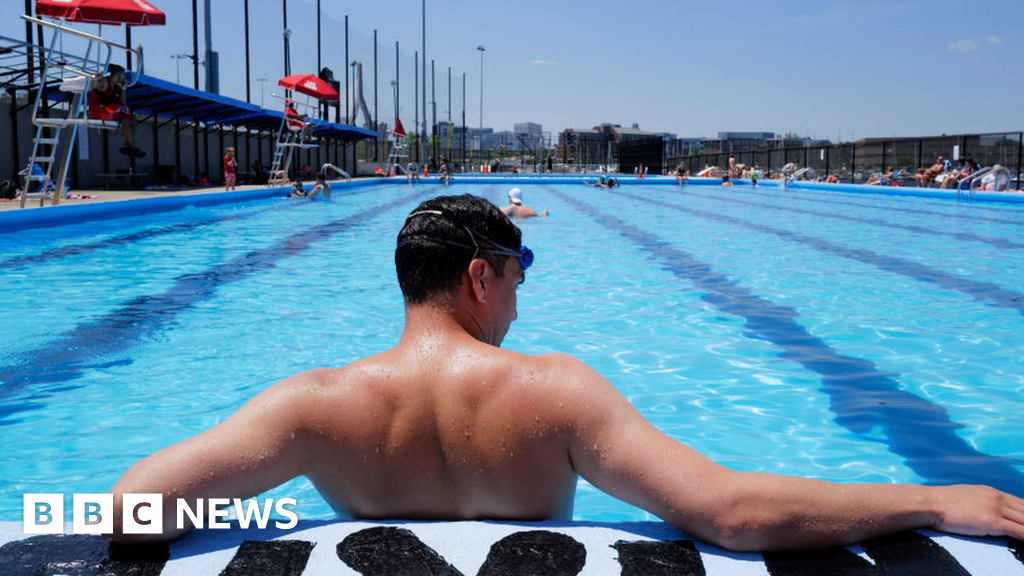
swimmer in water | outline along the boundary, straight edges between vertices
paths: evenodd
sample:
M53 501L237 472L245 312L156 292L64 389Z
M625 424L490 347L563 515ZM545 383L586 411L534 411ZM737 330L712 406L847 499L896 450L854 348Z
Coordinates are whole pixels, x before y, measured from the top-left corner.
M541 214L531 207L523 205L522 200L522 193L519 187L515 187L508 191L509 204L501 209L502 212L511 218L518 219L541 216L548 216L548 210L543 210Z

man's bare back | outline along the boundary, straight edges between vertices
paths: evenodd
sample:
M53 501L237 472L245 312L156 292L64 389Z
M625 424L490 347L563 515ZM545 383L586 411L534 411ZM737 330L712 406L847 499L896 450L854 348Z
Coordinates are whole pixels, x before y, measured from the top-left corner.
M312 463L308 475L321 494L340 512L367 518L457 519L485 518L502 519L570 519L576 483L565 437L565 418L552 403L552 368L559 363L556 357L531 357L498 349L468 337L439 340L430 333L404 337L398 347L338 370L316 372L299 385L324 390L323 401L308 418L324 431L316 452L325 456Z

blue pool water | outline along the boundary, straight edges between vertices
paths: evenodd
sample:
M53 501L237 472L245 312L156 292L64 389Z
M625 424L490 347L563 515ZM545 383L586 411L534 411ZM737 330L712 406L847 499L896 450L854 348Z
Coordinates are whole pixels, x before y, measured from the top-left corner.
M730 467L853 482L987 482L1024 496L1024 211L1023 207L801 190L639 185L608 191L567 184L522 185L526 203L553 215L522 223L525 241L538 257L519 293L519 316L504 344L523 353L568 352L599 370L661 429ZM0 234L0 520L20 520L23 492L103 492L136 460L219 422L260 390L295 372L318 366L337 366L388 347L398 339L404 315L393 267L393 242L406 214L420 201L445 190L431 185L359 188L316 203L278 198ZM581 483L575 511L581 521L641 520L648 516ZM297 497L302 518L328 518L333 513L303 478L270 494ZM475 192L503 205L509 184L458 184L447 193Z

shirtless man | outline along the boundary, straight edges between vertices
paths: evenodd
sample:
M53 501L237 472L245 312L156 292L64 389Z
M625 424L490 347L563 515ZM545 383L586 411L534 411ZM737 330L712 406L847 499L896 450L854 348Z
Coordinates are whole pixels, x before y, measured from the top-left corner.
M501 209L502 213L514 219L521 219L531 217L548 216L547 209L539 213L531 207L522 205L522 193L519 187L514 187L508 191L509 204Z
M944 160L942 156L938 156L935 164L928 168L919 168L914 177L918 187L928 187L931 181L938 175L943 172L945 164Z
M1024 539L1024 501L988 487L834 483L772 474L736 472L722 467L653 427L603 376L566 354L525 355L499 348L517 313L517 293L534 256L521 242L520 230L492 204L468 195L427 200L411 211L398 237L394 260L405 303L405 330L392 349L337 369L321 368L293 376L266 389L219 425L135 463L114 486L115 541L176 538L174 498L251 497L304 474L337 511L369 519L506 520L570 519L578 474L605 491L654 514L691 535L736 551L839 545L902 529L925 527L972 535L1008 535ZM120 534L124 493L163 493L165 533L156 536ZM570 261L559 266L571 274Z

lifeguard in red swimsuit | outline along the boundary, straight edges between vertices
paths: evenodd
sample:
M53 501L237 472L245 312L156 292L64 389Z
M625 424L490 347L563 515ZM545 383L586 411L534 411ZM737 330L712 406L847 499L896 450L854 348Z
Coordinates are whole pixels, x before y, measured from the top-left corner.
M108 75L97 77L94 81L88 97L88 115L89 119L117 122L126 144L120 148L121 153L131 156L142 158L147 154L134 144L135 119L126 103L126 95L124 87L127 83L124 67L114 64L108 66Z

